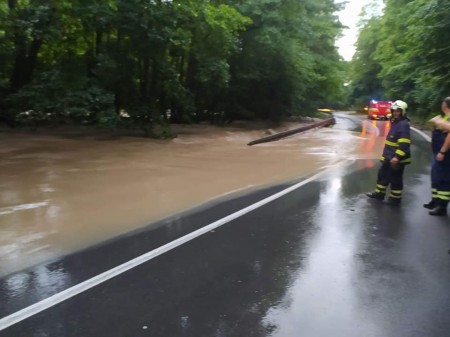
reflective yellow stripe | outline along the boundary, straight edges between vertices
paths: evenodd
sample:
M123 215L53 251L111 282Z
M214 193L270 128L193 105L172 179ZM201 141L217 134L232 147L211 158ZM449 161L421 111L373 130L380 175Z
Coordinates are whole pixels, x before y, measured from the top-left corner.
M377 184L375 190L375 192L385 194L386 192L387 186L385 186Z
M399 138L398 141L400 143L409 143L410 145L411 141L411 140L407 138Z
M450 191L441 191L437 190L436 194L436 198L446 201L450 201Z
M401 160L400 163L404 164L411 163L411 159L409 158L407 159Z
M391 190L390 195L390 197L399 198L401 198L402 194L402 190Z
M377 192L382 192L384 195L385 191L386 193L387 185L383 185L377 184L375 190Z
M394 142L393 142L386 140L385 143L387 145L395 147L398 147L398 143Z
M444 191L446 192L442 191L438 191L437 194L441 195L450 196L450 192Z
M397 154L401 156L406 156L406 153L403 151L399 149L398 149L394 152Z

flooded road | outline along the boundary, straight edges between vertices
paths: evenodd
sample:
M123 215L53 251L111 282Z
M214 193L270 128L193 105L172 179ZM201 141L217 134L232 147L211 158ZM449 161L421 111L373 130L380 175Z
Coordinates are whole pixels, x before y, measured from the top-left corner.
M337 124L332 128L313 130L279 141L250 147L245 144L264 135L263 131L245 131L235 128L218 128L195 126L185 129L175 140L159 141L130 137L105 140L87 137L64 137L37 135L0 133L0 276L59 257L146 225L167 216L199 205L226 194L290 180L308 175L339 160L348 158L371 159L379 156L383 142L383 130L388 129L388 122L377 128L370 121L357 119L337 114ZM355 124L361 131L348 131L355 129Z
M1 337L158 336L256 336L290 337L294 336L379 337L446 337L450 328L448 317L450 268L448 251L450 236L448 217L433 217L421 206L429 197L430 146L428 138L413 132L411 149L413 162L407 169L402 207L394 207L366 198L365 193L374 187L378 168L377 159L344 160L312 176L218 200L192 210L175 215L104 243L0 279L0 333ZM366 134L372 130L370 122L364 120L361 136L367 135L367 141L360 141L364 148L383 139L382 135L386 122L377 123L378 130L373 137ZM343 119L333 130L319 131L326 133L339 133L359 121Z

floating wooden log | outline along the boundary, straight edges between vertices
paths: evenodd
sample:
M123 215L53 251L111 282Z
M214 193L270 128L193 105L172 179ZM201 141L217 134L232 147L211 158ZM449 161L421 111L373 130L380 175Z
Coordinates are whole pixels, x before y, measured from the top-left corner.
M335 120L334 117L332 117L325 120L308 125L293 129L278 133L258 139L252 141L247 144L249 146L262 143L274 141L284 138L288 136L308 130L315 128L322 127L330 125L335 124Z

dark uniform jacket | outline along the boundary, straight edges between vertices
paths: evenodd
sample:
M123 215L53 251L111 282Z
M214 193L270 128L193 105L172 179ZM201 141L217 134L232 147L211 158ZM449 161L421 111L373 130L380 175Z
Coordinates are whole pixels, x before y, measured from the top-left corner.
M445 141L445 139L448 133L445 131L435 128L432 132L432 150L433 154L432 169L432 183L434 180L434 185L440 189L442 189L442 182L450 183L450 152L443 157L445 158L441 161L437 161L436 158L437 153L441 151L440 150ZM450 117L444 116L443 120L448 120ZM446 185L443 189L447 190L450 187Z
M446 135L447 137L447 132L439 129L435 128L432 133L432 151L434 155L437 155L445 141ZM443 118L444 121L448 121L449 117L445 116Z
M411 144L409 120L406 118L402 118L398 120L393 120L391 126L390 130L386 138L385 145L381 159L382 162L389 162L393 157L397 157L400 164L411 164L410 144Z

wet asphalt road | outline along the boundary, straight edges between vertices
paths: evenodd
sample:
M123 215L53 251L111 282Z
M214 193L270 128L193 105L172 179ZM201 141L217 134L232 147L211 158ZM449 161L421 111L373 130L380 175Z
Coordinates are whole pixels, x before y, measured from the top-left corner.
M376 178L377 162L372 160L360 160L334 169L288 194L116 277L0 331L0 336L272 336L419 337L450 336L450 256L447 252L450 247L450 222L448 217L430 217L421 205L429 199L429 144L413 133L413 164L406 169L403 207L394 208L365 199L364 193L373 189ZM206 225L288 187L284 185L267 188L241 195L175 216L160 223L54 262L11 275L0 281L0 318L4 317ZM351 129L359 124L356 119L338 117L337 128Z

